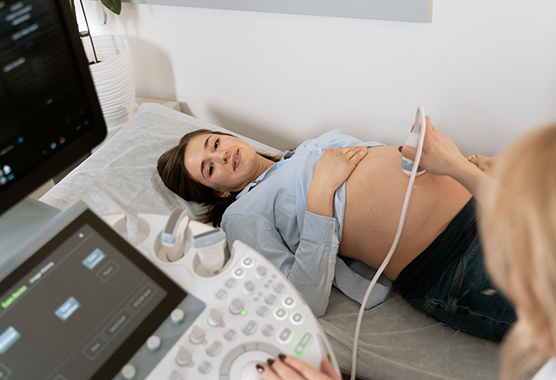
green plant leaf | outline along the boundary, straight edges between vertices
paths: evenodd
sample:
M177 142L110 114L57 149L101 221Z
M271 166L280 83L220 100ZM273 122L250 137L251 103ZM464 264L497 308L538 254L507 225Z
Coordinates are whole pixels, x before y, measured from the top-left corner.
M118 15L121 13L121 6L122 8L121 0L100 0L103 5L107 8L114 13Z

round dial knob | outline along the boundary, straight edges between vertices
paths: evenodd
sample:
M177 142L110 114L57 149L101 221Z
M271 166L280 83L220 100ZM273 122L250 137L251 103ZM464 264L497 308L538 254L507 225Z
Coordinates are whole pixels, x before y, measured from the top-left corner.
M192 360L191 353L183 346L182 345L179 349L175 359L176 363L180 366L187 366L191 364Z
M203 330L197 326L193 326L189 340L194 344L198 344L202 343L205 339L205 334Z
M215 327L221 325L221 324L223 320L223 315L218 310L212 309L210 312L208 319L208 321L207 321L209 325Z
M136 369L133 365L129 364L127 364L122 368L121 373L122 377L127 380L131 380L135 378L136 374Z
M229 307L229 310L231 313L236 315L241 313L243 310L243 302L242 300L238 298L234 298L231 303Z
M147 347L149 351L154 352L158 351L161 345L161 340L159 336L154 335L150 337L149 337L146 343L147 343Z
M185 317L185 314L183 310L179 309L176 309L172 311L171 315L171 319L174 324L179 324L183 322Z
M253 282L251 281L246 281L244 284L243 290L246 295L249 295L253 293L255 288L255 286Z
M255 275L257 279L263 279L266 275L267 271L265 267L261 266L258 266L256 269Z

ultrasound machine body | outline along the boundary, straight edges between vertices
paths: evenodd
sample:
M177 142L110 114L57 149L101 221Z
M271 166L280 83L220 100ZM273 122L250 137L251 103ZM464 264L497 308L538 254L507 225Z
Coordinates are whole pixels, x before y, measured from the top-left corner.
M193 221L187 224L184 249L167 261L161 254L161 234L169 215L142 215L149 223L150 235L139 247L133 246L113 228L113 224L97 215L80 201L63 211L26 197L35 189L80 159L105 138L106 129L73 13L67 0L2 0L0 4L0 120L0 379L64 380L81 379L197 379L244 380L259 379L255 365L281 353L295 355L317 367L323 355L329 355L337 369L336 362L326 337L306 303L284 276L261 255L241 242L234 243L220 268L203 270L199 242L207 242L206 235L214 233L212 227Z

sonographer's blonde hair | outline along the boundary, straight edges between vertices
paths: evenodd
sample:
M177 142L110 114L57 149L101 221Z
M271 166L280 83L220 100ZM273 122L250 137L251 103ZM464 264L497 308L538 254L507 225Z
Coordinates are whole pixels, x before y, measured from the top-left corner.
M535 346L550 334L552 342L556 342L556 125L531 133L510 147L495 166L496 188L484 201L479 224L481 236L484 244L487 267L499 289L512 300L512 292L511 281L520 281L530 297L535 297L540 309L525 321L519 320L506 337L502 351L502 379L515 379L520 378L536 368L549 358L553 353L546 348Z

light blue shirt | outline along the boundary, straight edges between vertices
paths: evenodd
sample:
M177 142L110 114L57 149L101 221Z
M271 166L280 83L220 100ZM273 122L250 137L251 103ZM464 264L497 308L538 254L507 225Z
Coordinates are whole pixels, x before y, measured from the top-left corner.
M356 260L349 267L338 255L338 250L341 239L345 207L345 183L336 191L334 199L334 217L321 216L307 211L307 194L312 178L314 165L327 148L364 145L368 147L384 145L376 142L363 142L347 135L342 130L333 130L317 138L305 141L293 152L286 152L282 160L276 163L252 183L239 193L237 199L224 213L221 225L227 236L229 247L236 240L242 241L262 254L281 270L301 294L316 316L323 316L327 308L332 285L334 285L349 297L361 303L372 278L377 271ZM392 289L392 282L382 274L373 291L365 307L370 308L384 301Z

